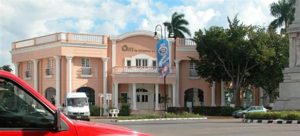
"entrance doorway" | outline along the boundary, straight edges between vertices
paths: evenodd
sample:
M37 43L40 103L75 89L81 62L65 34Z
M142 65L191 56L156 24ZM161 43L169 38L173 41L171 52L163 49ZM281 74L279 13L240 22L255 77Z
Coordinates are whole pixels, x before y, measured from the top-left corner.
M78 89L77 92L85 92L88 98L88 100L90 105L95 105L95 92L92 88L88 87L82 87Z
M188 89L185 91L184 100L185 103L184 104L185 107L187 107L191 108L195 106L203 106L204 104L204 94L202 90L197 88L191 88L189 89Z

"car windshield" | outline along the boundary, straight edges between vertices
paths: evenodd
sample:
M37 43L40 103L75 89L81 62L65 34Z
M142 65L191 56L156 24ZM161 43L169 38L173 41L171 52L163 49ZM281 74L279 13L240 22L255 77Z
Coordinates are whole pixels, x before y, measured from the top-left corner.
M67 100L67 104L68 106L77 107L81 107L89 105L88 104L87 99L85 98L68 98Z

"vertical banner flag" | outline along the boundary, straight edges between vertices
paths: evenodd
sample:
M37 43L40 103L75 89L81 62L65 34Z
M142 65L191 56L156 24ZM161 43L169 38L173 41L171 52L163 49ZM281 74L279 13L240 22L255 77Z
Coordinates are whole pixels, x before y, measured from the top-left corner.
M158 71L162 77L164 77L168 75L169 73L169 62L170 64L169 50L168 41L165 39L161 39L157 42L156 47L157 58L158 66Z

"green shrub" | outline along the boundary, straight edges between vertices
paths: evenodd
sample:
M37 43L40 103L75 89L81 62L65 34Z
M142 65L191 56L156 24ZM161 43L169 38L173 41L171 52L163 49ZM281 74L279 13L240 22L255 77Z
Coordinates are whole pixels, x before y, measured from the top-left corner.
M283 118L283 119L288 120L300 120L300 112L290 112L286 114Z
M168 107L167 110L167 112L171 113L180 114L184 112L189 112L189 109L186 107Z
M156 113L152 113L154 114L141 115L127 116L118 116L118 119L121 120L125 120L140 119L150 119L161 118L160 114Z
M125 104L124 102L121 106L121 108L119 112L119 116L129 116L131 112L130 105L131 104Z
M195 114L187 112L184 112L180 114L172 113L167 113L169 112L165 113L166 114L165 117L168 118L195 118L204 117L198 114Z
M89 107L90 111L90 115L93 116L100 116L100 107L94 105L90 105ZM103 108L101 110L103 115Z
M284 111L280 112L269 112L263 113L265 112L248 113L246 116L247 119L254 119L271 120L279 119L290 120L300 120L300 112L291 112Z
M237 110L239 110L242 108L225 107L227 106L221 107L222 106L214 107L209 107L200 106L196 107L193 107L193 113L198 114L212 116L232 116L232 113Z

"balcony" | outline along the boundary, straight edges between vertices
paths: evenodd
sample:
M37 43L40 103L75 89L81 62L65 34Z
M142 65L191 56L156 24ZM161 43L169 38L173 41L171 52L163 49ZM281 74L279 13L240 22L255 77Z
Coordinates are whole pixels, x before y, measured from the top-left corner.
M90 67L82 67L81 70L81 77L92 77L92 68Z
M190 69L189 72L189 77L192 78L199 78L198 70L194 69Z
M163 83L163 79L164 79L158 72L158 68L156 67L146 67L128 66L117 66L112 69L112 80L113 78L114 82L123 83L151 83L149 84L158 83ZM175 71L176 73L175 68L172 68L169 73L166 80L167 84L170 84L175 83L176 80Z
M191 47L196 47L196 43L191 39L183 38L177 38L176 41L176 46Z
M152 67L136 66L126 66L122 67L122 66L120 67L114 67L113 69L113 73L158 73L158 68L156 67Z
M66 33L60 32L62 33L57 33L48 35L20 41L14 42L12 45L12 50L29 47L42 45L44 44L57 42L76 43L81 43L93 45L106 45L108 44L107 39L108 39L107 36L103 35L82 34L74 33Z

